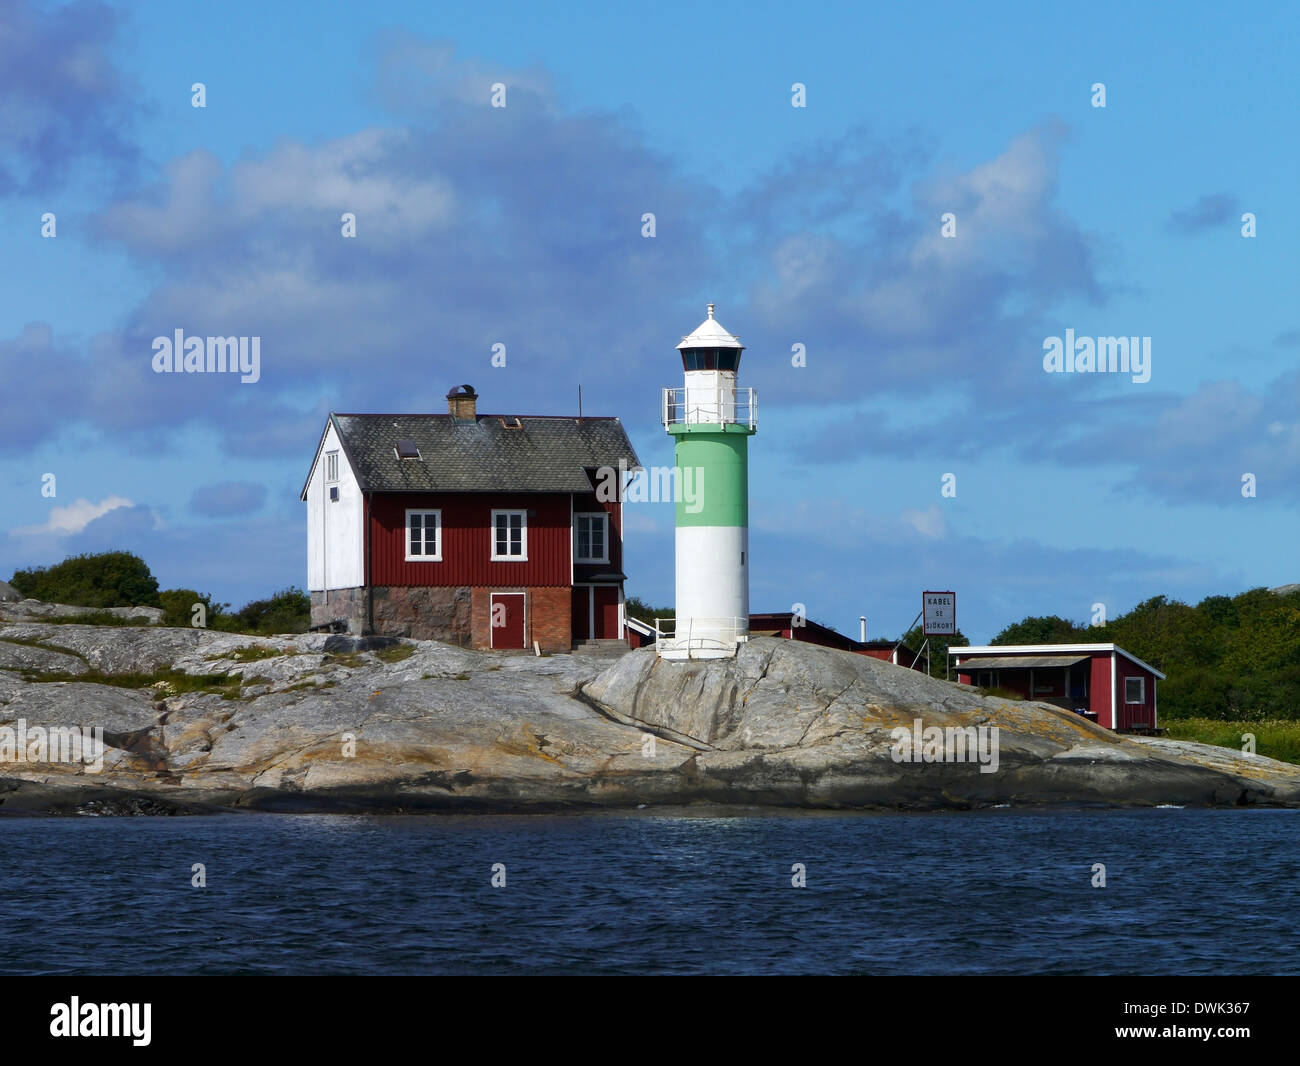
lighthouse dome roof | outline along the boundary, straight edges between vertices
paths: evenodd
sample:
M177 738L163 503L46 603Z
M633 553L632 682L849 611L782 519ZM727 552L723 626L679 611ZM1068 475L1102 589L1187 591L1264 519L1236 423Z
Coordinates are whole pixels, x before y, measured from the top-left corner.
M708 316L692 333L684 337L676 348L680 350L699 348L725 348L744 349L737 336L730 334L714 317L714 305L710 303L707 310Z

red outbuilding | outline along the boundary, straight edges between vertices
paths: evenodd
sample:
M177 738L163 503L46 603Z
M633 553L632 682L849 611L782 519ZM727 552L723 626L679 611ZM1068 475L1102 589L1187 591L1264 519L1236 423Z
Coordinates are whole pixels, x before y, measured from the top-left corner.
M1164 674L1113 643L1090 644L1054 644L950 647L949 654L960 683L986 688L1000 688L1040 702L1046 702L1081 714L1101 725L1118 731L1147 732L1157 729L1157 681L1166 679Z

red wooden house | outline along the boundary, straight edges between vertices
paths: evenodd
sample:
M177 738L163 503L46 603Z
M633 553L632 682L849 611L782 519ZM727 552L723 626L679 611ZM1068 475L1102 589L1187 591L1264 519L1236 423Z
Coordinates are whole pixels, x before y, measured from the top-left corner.
M330 414L300 498L308 504L308 576L313 626L331 626L348 631L439 640L477 648L566 650L586 640L623 640L623 487L620 470L639 470L639 461L618 418L490 415L477 413L477 395L469 385L448 392L448 413L428 415Z
M952 647L949 651L959 682L987 688L1003 688L1034 700L1051 703L1083 714L1100 725L1120 731L1149 731L1157 728L1157 680L1165 680L1165 675L1113 643L1090 644L1056 644Z

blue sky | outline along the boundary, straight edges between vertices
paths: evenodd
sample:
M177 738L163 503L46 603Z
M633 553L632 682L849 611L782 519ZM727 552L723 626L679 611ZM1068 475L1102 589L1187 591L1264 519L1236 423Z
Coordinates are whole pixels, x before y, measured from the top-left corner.
M853 634L863 613L873 636L901 632L925 588L955 588L961 629L978 642L1029 613L1087 619L1098 601L1113 615L1157 593L1189 599L1300 580L1296 556L1300 437L1297 178L1300 174L1294 5L1082 5L572 5L562 17L525 5L0 2L0 574L111 546L142 553L165 586L192 586L235 604L305 580L305 520L298 493L327 411L442 410L449 385L473 382L488 412L572 412L579 383L587 412L621 416L646 464L670 464L672 446L657 422L659 388L681 383L674 346L715 300L719 319L748 345L741 378L760 392L760 428L751 450L752 607L809 614ZM174 331L262 337L261 381L152 373L151 339ZM1043 341L1065 334L1151 337L1151 376L1046 374ZM629 514L628 592L664 604L672 598L672 510L648 503ZM357 214L357 238L340 237L341 212ZM492 83L507 85L507 107L490 107ZM507 367L489 366L495 342L507 345ZM191 107L192 83L206 85L207 107ZM57 237L41 237L43 213L56 214ZM656 237L641 237L642 213L656 214ZM944 212L956 214L956 237L939 235ZM805 84L807 107L791 107L793 83ZM794 343L807 346L807 366L790 366ZM1242 474L1256 475L1257 496L1242 497ZM956 497L940 495L944 474L956 475ZM41 495L43 474L56 475L56 497Z

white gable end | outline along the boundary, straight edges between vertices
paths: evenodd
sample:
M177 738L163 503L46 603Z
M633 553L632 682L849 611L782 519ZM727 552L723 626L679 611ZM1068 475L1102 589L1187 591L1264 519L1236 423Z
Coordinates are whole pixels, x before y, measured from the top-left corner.
M308 482L306 493L308 512L308 590L312 592L359 587L364 581L363 536L364 505L360 487L344 453L332 421L327 429Z

